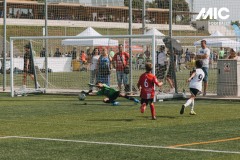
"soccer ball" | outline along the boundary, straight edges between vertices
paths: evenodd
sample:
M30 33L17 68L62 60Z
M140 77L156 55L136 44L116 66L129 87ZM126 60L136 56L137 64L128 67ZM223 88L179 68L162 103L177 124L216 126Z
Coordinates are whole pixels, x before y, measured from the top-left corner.
M85 100L86 96L84 93L80 93L78 97L80 101L81 101Z

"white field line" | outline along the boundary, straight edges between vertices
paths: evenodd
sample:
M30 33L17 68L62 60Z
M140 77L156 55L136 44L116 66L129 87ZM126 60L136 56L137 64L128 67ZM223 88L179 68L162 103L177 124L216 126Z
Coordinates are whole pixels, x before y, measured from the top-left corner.
M0 137L0 139L5 139L12 138L12 136L3 136L5 137Z
M67 142L82 143L91 144L108 145L121 146L132 147L149 148L163 149L176 150L190 151L203 152L219 153L234 154L240 154L240 152L236 151L232 151L214 150L199 149L189 148L175 148L160 146L142 145L129 144L121 143L102 142L87 141L73 140L62 139L46 138L32 137L14 136L7 136L3 137L0 137L1 138L15 138L22 139L39 140L50 141L63 142Z

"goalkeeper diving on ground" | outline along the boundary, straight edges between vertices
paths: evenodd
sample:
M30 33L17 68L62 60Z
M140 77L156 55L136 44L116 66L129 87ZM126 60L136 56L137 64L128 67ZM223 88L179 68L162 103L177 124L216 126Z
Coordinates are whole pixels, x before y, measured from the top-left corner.
M98 82L94 85L95 84L87 84L92 87L93 87L93 86L98 88L101 89L97 92L95 93L91 92L93 91L91 90L87 92L82 91L82 93L86 94L87 95L103 95L107 97L103 99L104 104L105 103L109 103L115 106L120 105L118 104L120 103L115 100L119 97L122 97L135 102L135 103L139 103L141 102L137 99L133 97L127 95L123 93L120 93L120 91L116 90L115 89L110 87L107 85L100 82Z

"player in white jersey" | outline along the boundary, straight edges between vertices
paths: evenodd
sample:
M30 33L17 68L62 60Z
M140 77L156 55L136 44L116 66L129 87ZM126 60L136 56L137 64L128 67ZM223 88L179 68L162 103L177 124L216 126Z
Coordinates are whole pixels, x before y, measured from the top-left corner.
M180 109L180 114L183 114L186 106L191 106L190 116L191 115L195 115L196 113L194 111L194 100L196 97L198 93L202 91L202 83L205 76L205 74L203 70L201 69L203 64L204 63L200 60L195 61L196 69L192 74L187 80L189 83L189 87L191 95L190 97L184 105L183 103L181 110Z

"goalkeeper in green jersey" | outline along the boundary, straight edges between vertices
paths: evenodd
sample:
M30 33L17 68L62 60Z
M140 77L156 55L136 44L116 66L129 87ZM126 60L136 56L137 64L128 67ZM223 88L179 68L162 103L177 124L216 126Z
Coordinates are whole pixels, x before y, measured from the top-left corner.
M110 103L115 106L120 104L118 103L120 102L114 101L119 97L123 97L130 100L134 101L135 103L139 103L141 102L137 99L126 95L127 94L120 93L120 91L114 90L116 89L110 87L107 85L100 82L97 82L94 86L100 89L98 92L94 93L90 92L89 95L103 95L107 97L103 99L104 104L105 103Z

